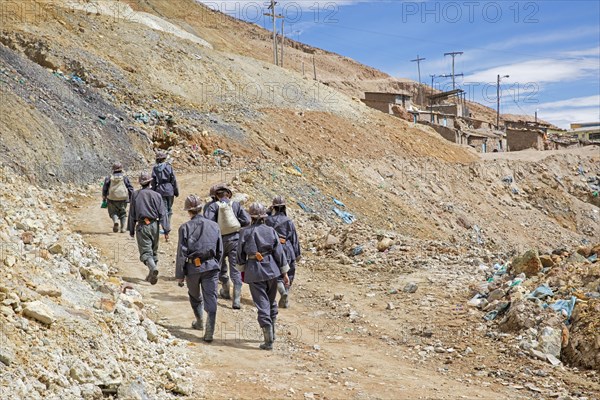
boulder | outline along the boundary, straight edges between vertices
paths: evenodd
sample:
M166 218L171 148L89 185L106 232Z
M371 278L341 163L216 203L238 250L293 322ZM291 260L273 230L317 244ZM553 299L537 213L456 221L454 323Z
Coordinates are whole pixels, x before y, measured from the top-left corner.
M418 290L418 286L417 284L413 282L408 282L403 289L404 292L409 293L414 293Z
M11 268L16 265L17 261L16 257L12 255L7 255L4 260L4 264L9 268Z
M559 359L562 345L562 329L553 328L549 326L546 326L541 329L538 340L539 344L538 350L539 350L546 354L549 354Z
M69 371L69 376L73 379L79 383L90 383L95 380L94 375L89 366L80 359L76 359L72 365Z
M52 285L48 284L42 284L36 288L36 292L40 294L41 295L51 297L61 297L62 295L62 291L58 288Z
M555 263L551 255L540 255L539 258L544 268L550 268L554 266L556 264Z
M50 308L45 304L40 301L33 301L25 304L23 311L24 315L45 324L49 325L55 322L56 320Z
M587 304L582 302L577 302L571 318L572 322L568 338L562 350L563 357L563 361L570 365L588 369L600 370L600 331L597 326L600 326L600 299L589 300Z
M24 244L31 244L33 241L33 232L29 231L27 231L22 233L21 238Z
M534 302L527 300L521 300L521 301L514 303L507 312L505 318L500 322L499 327L502 332L517 332L523 329L535 327L536 325L535 315L539 312L539 307Z
M385 237L379 241L377 245L377 250L381 252L383 252L389 249L393 244L393 240L389 238Z
M542 267L542 263L539 257L537 250L532 249L519 256L516 257L512 260L511 265L512 270L515 275L523 273L528 277L531 277L536 275L541 271Z
M335 247L335 246L339 244L339 239L335 236L331 234L328 234L325 239L323 246L324 249L331 249Z
M15 357L14 346L10 340L7 337L3 336L0 339L1 346L0 347L0 362L6 365L6 366L10 366L14 361Z
M48 250L51 254L55 255L64 253L63 252L63 249L61 244L57 243L54 243L54 244L49 247L48 246Z

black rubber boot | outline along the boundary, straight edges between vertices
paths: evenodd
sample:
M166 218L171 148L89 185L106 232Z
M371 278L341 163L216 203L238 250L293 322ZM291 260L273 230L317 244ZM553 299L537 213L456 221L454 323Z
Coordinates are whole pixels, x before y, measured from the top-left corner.
M240 309L241 307L241 294L242 286L240 285L235 285L233 291L233 299L232 308L235 309Z
M278 305L281 308L288 308L289 303L288 302L288 289L286 289L284 283L282 282L278 282L278 284L277 289L280 295L280 299Z
M202 305L199 305L198 307L194 309L194 314L196 318L196 319L192 324L192 328L196 330L204 330L203 316L203 312Z
M262 328L264 339L264 343L260 344L260 349L265 350L272 350L273 348L273 330L271 325L269 325L262 327Z
M216 312L212 312L207 314L207 321L205 329L205 333L203 339L206 342L212 342L214 333L216 318Z
M230 292L230 283L229 279L225 282L223 282L222 287L219 292L222 298L225 299L231 299Z
M273 334L272 332L273 343L276 339L276 318L273 318L272 321L272 328Z
M145 263L149 270L149 273L146 279L148 281L152 284L150 285L155 285L158 281L158 275L159 271L158 270L155 262L153 258L148 258Z

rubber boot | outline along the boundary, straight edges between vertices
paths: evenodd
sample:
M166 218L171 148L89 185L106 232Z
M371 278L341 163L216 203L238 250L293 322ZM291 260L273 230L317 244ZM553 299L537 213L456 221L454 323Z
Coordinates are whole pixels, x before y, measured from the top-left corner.
M194 314L196 318L196 319L192 324L192 328L196 330L204 330L203 316L203 312L202 305L199 305L198 307L194 309Z
M148 258L145 263L149 270L149 273L146 279L148 281L152 284L150 285L155 285L158 281L158 275L159 271L158 270L155 262L153 258Z
M241 307L241 294L242 286L240 285L234 285L233 294L233 299L232 308L235 309L240 309Z
M225 299L231 299L230 292L230 283L229 279L225 282L223 282L222 287L219 292L222 298Z
M126 231L126 227L127 223L126 224L127 218L128 217L122 217L120 220L120 233L124 233Z
M288 291L285 287L284 283L282 282L278 282L277 289L281 297L280 298L278 305L281 308L288 308Z
M113 225L113 232L116 233L118 232L119 228L119 219L117 215L112 215Z
M216 312L211 312L207 314L207 321L205 329L205 333L203 339L206 342L212 342L214 333L216 318Z
M264 339L264 343L260 344L259 348L263 350L272 350L273 348L273 330L271 325L269 325L262 327L262 328Z
M273 343L276 339L276 318L273 318L272 321L272 333Z

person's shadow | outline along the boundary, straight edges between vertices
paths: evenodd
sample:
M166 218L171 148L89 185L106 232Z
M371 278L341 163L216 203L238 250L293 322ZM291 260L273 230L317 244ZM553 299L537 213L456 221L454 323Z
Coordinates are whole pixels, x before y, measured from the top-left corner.
M224 334L219 328L218 322L217 321L213 338L213 342L208 343L203 340L204 330L195 330L191 328L184 328L180 326L172 325L163 323L159 323L159 325L165 328L174 336L180 339L189 341L189 342L212 346L225 347L248 350L258 350L258 344L263 342L262 341L249 338L240 337L239 332L231 332L228 334ZM255 345L251 345L248 343L255 343ZM206 320L204 322L206 325Z

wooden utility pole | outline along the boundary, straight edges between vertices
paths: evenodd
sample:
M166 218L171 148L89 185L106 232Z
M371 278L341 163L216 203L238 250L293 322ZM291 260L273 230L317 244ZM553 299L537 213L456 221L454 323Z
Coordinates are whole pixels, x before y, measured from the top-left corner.
M282 69L284 65L284 50L285 38L285 34L284 25L285 19L282 19L281 27L282 31L281 53L281 65Z
M409 60L412 62L416 62L417 63L418 71L419 89L418 94L419 92L419 99L420 103L423 103L422 95L421 90L421 86L422 82L421 81L420 62L426 59L424 58L420 58L418 54L417 53L417 58L413 60Z
M499 125L500 119L500 99L501 95L500 88L500 83L502 78L509 78L509 75L505 75L501 77L498 73L497 78L497 121L496 126L499 131L500 127Z
M447 53L444 53L444 57L445 56L449 55L452 56L452 81L453 85L452 88L454 91L455 87L455 59L456 55L461 55L465 53L463 52L451 52Z
M275 5L278 3L274 0L271 0L271 5L267 8L272 11L269 13L264 13L265 17L266 16L272 17L273 37L273 61L275 65L279 65L278 58L277 40L276 21L277 18L283 18L283 16L275 14Z

